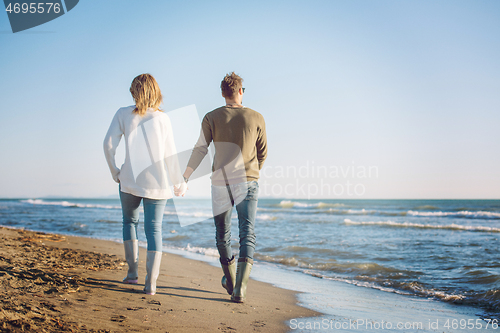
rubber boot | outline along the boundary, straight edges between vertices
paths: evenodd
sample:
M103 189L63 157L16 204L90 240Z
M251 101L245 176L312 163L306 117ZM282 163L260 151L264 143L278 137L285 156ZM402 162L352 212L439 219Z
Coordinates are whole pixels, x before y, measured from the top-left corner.
M145 282L144 293L151 295L155 295L156 291L156 281L159 275L161 260L163 253L158 251L147 251L146 269L147 273Z
M232 302L243 303L246 299L247 284L253 264L253 260L246 258L240 258L238 261L237 266L236 281L234 289L231 298Z
M129 240L124 242L125 256L128 267L128 271L127 276L123 279L123 283L130 284L138 284L138 275L139 253L139 248L137 240Z
M232 295L236 280L236 264L234 256L226 265L221 262L222 269L224 273L224 275L222 278L221 283L222 285L226 290L229 295Z

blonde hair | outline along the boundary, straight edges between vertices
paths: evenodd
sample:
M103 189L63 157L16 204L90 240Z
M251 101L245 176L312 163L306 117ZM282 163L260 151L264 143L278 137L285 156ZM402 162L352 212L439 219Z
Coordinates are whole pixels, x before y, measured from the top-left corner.
M159 86L157 82L153 76L149 74L141 74L134 78L130 88L130 92L135 101L136 107L133 111L141 116L145 114L147 109L151 108L154 110L162 111L159 107L163 100Z
M242 86L243 79L238 75L233 72L231 72L225 76L221 83L221 88L223 96L227 98L230 98L237 94L239 90Z

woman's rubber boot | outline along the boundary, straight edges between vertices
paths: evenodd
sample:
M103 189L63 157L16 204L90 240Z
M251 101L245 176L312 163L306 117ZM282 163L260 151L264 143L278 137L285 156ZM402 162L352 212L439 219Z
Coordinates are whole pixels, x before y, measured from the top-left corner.
M156 291L156 281L159 275L160 266L161 260L163 253L158 251L147 251L146 269L147 273L145 282L144 293L150 295L155 295Z
M124 242L125 256L128 267L128 271L127 276L123 279L123 283L130 284L138 284L138 275L139 253L139 248L137 240L128 240Z
M224 273L224 275L222 278L221 283L222 285L226 290L229 295L232 295L233 291L236 281L236 264L234 256L233 257L226 265L221 262L222 269Z
M248 258L238 258L237 268L236 279L235 287L232 294L231 299L233 302L242 303L246 300L247 285L253 264L253 260Z

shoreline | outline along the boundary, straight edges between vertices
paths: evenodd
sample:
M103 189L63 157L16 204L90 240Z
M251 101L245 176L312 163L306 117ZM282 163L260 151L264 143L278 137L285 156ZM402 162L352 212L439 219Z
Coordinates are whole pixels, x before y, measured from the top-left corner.
M153 296L144 295L142 291L145 273L145 249L141 249L139 270L141 274L138 285L128 285L121 283L126 267L122 244L98 239L29 231L4 227L0 227L2 265L0 269L0 279L3 289L0 293L2 308L0 315L0 327L7 332L17 332L23 329L41 332L61 331L102 332L135 332L140 331L161 332L272 332L287 332L291 329L287 322L295 318L315 317L321 314L300 306L294 292L251 279L248 286L247 302L242 304L234 303L220 285L222 270L207 263L186 258L164 251L157 287L157 294Z
M117 241L40 232L1 226L0 231L2 238L2 265L4 261L5 246L12 247L16 239L25 239L17 247L52 247L56 250L67 249L88 254L92 257L100 253L104 269L88 268L84 269L70 268L80 274L87 283L82 283L81 290L63 289L56 298L52 290L48 296L31 294L59 311L54 313L57 323L67 323L73 331L92 332L131 332L136 331L169 332L189 332L194 331L213 332L311 332L315 331L346 332L394 332L399 324L422 324L416 329L403 328L405 332L464 332L460 327L460 321L474 322L476 332L491 331L494 321L487 326L479 308L448 303L432 299L393 293L300 273L289 267L281 267L265 262L256 262L252 271L247 304L234 304L219 284L222 273L216 258L199 253L164 249L164 255L158 285L158 295L148 296L141 293L145 272L145 247L140 250L140 271L143 275L139 285L125 285L121 283L127 266L124 261L123 244ZM14 303L17 313L21 307L26 312L25 319L39 316L30 303L18 304ZM78 266L80 262L72 260L57 264L56 273L62 272L59 266ZM5 282L7 268L3 265L0 269L0 283L8 287ZM7 316L3 310L0 314L0 328L6 320L20 320ZM66 305L63 310L55 304L46 301L54 298ZM21 288L19 294L26 299L30 299L30 293ZM64 326L58 326L57 331L65 332ZM19 332L14 329L6 332Z
M494 315L489 317L483 308L459 303L447 302L430 297L424 297L394 292L372 287L361 286L344 281L340 281L321 277L313 274L306 274L291 267L282 267L275 264L263 261L256 261L252 273L252 279L271 284L276 287L295 292L300 306L318 312L315 316L304 318L293 318L287 321L288 332L315 332L319 331L338 332L393 332L397 331L412 332L431 332L435 333L472 331L481 332L497 331L500 327L500 319ZM219 262L212 257L199 253L182 250L167 250L170 253L175 253L189 259L206 262L213 265ZM471 323L475 324L472 330Z

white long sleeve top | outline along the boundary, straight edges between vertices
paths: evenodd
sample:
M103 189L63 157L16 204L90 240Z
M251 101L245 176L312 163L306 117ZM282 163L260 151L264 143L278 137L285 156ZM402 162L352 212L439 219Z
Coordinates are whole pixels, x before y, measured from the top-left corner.
M127 106L119 109L114 116L103 143L105 156L113 178L120 185L122 192L132 194L136 196L154 199L171 199L172 195L167 177L167 173L175 187L185 186L178 161L170 120L164 112L148 109L145 115L141 116L133 112L136 106ZM120 169L116 166L115 157L116 150L121 140L123 134L125 138L126 156L123 164Z

